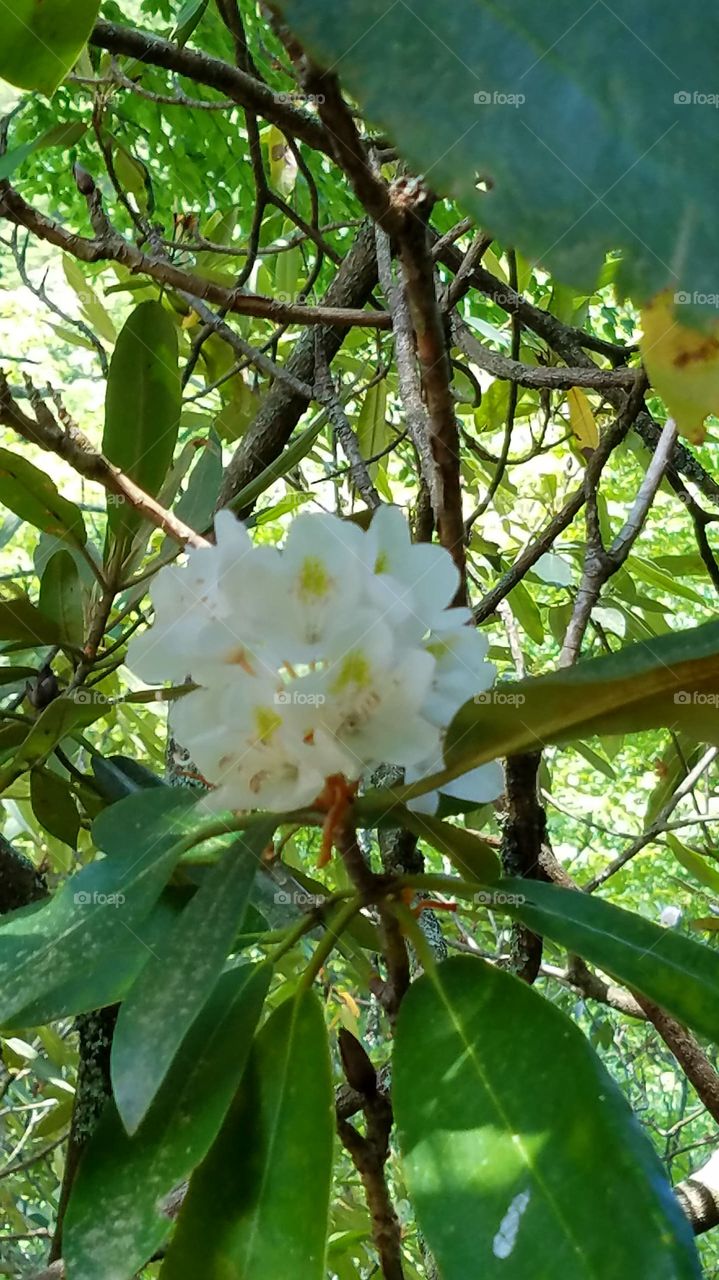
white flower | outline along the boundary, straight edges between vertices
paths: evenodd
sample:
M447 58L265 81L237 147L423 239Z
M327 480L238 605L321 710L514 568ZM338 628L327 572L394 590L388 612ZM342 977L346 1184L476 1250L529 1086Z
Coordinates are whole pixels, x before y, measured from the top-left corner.
M423 712L431 722L441 727L447 726L462 705L477 694L492 687L496 672L494 665L486 660L488 645L486 638L475 630L463 626L431 635L426 643L427 650L435 659L435 669L430 690L423 706Z
M303 513L294 520L282 551L282 580L280 592L270 613L282 636L284 659L290 663L308 663L325 658L338 632L346 630L348 620L360 604L363 582L363 531L357 526L332 515Z
M442 738L453 716L466 700L492 686L494 667L486 659L487 641L468 625L469 610L450 607L460 578L447 551L431 544L413 545L400 511L380 507L368 531L330 514L300 515L292 524L283 547L254 546L245 530L228 511L216 516L216 546L190 551L186 566L163 569L152 586L155 626L132 643L128 662L150 682L183 681L189 674L198 687L172 709L172 729L214 788L212 803L219 808L289 810L313 803L328 779L339 776L352 783L383 762L406 769L408 781L442 769ZM480 804L501 792L500 766L488 764L443 788L449 794ZM415 802L416 808L437 808L437 793Z
M128 655L128 664L148 683L182 682L189 672L199 684L212 679L216 668L231 665L250 667L264 627L262 596L279 577L280 562L278 553L269 548L255 548L244 527L229 511L222 511L215 517L216 545L191 550L185 567L167 566L154 578L150 591L156 619L151 630L133 639Z
M326 775L339 772L340 758L335 769L327 749L319 752L300 734L292 705L278 701L277 690L265 681L242 675L228 686L195 690L180 701L171 716L173 734L190 748L192 756L203 776L212 781L215 790L206 798L213 808L287 810L310 804L322 790Z
M355 643L348 647L342 657L330 664L317 682L317 691L322 700L317 706L315 738L319 741L330 739L344 753L345 763L341 771L349 778L356 779L366 770L388 761L403 767L415 763L439 747L439 732L421 713L421 706L428 692L435 665L431 655L419 649L404 649L395 655L381 651L376 639L384 632L391 639L388 628L379 622L370 635L371 643Z
M664 926L670 928L676 927L682 919L682 912L680 908L671 905L663 908L660 914L660 923Z
M467 772L459 777L443 784L441 788L441 794L471 804L476 807L490 802L498 798L504 790L504 776L502 767L499 761L492 761ZM406 777L407 783L415 782L444 768L443 756L438 752L435 756L423 760L420 765L407 770ZM439 805L440 791L429 791L408 801L408 808L419 813L435 814Z
M368 584L370 597L402 639L419 640L427 631L443 629L447 609L456 594L460 581L458 571L447 551L435 544L411 542L408 526L398 508L386 506L376 510L366 535L365 554L371 574ZM456 610L450 625L469 620L469 610Z

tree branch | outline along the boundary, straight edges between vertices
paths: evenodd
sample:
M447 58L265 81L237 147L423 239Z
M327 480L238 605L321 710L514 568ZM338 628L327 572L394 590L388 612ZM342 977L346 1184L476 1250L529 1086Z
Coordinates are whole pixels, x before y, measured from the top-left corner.
M27 441L62 458L79 474L102 485L107 492L127 502L153 524L182 545L200 547L209 545L207 540L162 506L152 497L146 493L101 453L94 451L86 436L75 426L60 426L46 406L36 398L36 416L34 420L25 414L13 397L5 375L0 370L0 423L11 428Z
M238 104L256 113L314 149L332 155L331 144L324 129L313 113L293 107L287 100L289 95L271 89L258 79L219 59L147 33L107 21L97 21L88 41L92 46L162 68L221 92Z

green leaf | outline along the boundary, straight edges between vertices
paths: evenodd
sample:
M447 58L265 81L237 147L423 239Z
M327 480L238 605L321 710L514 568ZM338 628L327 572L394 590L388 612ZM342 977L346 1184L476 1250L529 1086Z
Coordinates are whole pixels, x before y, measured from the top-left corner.
M161 956L151 959L122 1006L113 1038L111 1068L114 1096L127 1132L134 1133L144 1118L165 1077L182 1040L202 1008L218 978L234 940L240 930L261 856L273 835L275 823L269 821L236 840L202 882L177 923L169 945Z
M680 863L694 878L714 895L719 896L719 864L715 867L708 858L689 848L681 842L671 833L666 833L665 839L672 852Z
M175 515L198 532L203 532L211 523L219 492L223 470L221 442L214 431L210 431L208 438L200 442L197 460L192 470L186 487L175 507Z
M49 770L32 770L30 777L30 795L33 812L38 821L49 833L67 844L72 848L76 847L80 824L79 814L68 782Z
M45 617L26 595L20 594L11 598L0 599L0 640L27 642L29 646L60 643L60 636L56 626L51 619Z
M60 495L56 486L49 476L23 457L8 450L0 449L0 502L22 518L43 531L61 538L68 538L77 544L84 545L87 537L82 514L78 507Z
M141 488L152 496L157 494L171 464L177 438L181 408L181 392L178 365L176 326L170 312L158 302L148 301L140 304L131 314L120 333L111 361L107 388L103 450L107 457ZM108 511L108 525L116 536L132 535L137 531L141 518L138 512L125 503L110 505Z
M181 6L177 15L175 25L170 37L181 47L185 45L200 22L208 6L209 0L186 0Z
M62 258L64 274L79 303L82 314L89 327L100 337L104 339L113 346L117 338L115 326L109 314L77 261L68 254L63 254Z
M36 148L36 142L32 141L23 144L12 150L7 152L0 157L0 180L8 179L21 165L24 161Z
M326 415L322 413L290 443L276 459L268 465L236 495L228 505L231 509L241 511L247 506L252 506L260 496L278 480L293 470L304 457L308 454L326 421Z
M417 1217L445 1280L463 1280L480 1274L483 1280L602 1280L606 1277L652 1276L652 1280L697 1280L701 1274L690 1228L671 1191L659 1160L620 1092L577 1027L561 1011L519 980L474 958L458 956L413 983L402 1004L397 1025L393 1067L393 1097L404 1170Z
M123 189L134 196L139 210L143 213L147 213L148 201L148 176L146 168L137 158L120 143L115 140L114 151L114 163L117 176Z
M9 666L0 669L0 686L22 682L34 678L37 674L37 668L26 666Z
M660 569L648 559L633 554L627 562L627 571L635 578L647 583L665 594L674 602L679 597L701 606L705 605L705 599L699 592L683 583L676 574L668 573Z
M77 690L75 696L60 696L45 707L25 737L20 749L0 773L0 793L25 771L42 762L66 736L79 726L86 726L107 713L108 708L106 700L93 697L91 691ZM89 695L87 699L79 697L85 693Z
M341 61L343 85L372 121L385 128L414 172L430 173L433 189L452 195L485 228L578 289L591 293L608 250L619 250L618 287L643 299L666 287L707 295L707 262L717 258L719 185L715 173L707 174L706 159L716 145L716 117L711 105L715 52L719 39L719 13L696 0L687 0L680 25L669 9L660 9L650 0L630 0L619 12L602 3L579 13L573 0L557 0L548 8L527 0L501 6L493 0L462 0L440 8L433 0L417 0L410 6L371 0L356 6L338 6L330 0L283 0L279 8L308 51L331 68ZM522 174L522 195L517 194L517 173Z
M386 422L387 384L385 379L369 387L365 394L356 424L357 441L362 457L366 460L373 457L384 449L392 437ZM370 476L375 479L378 464L370 464Z
M66 881L51 900L31 910L24 909L6 917L0 927L0 1025L7 1024L23 1007L76 978L79 967L88 970L104 962L149 913L167 881L177 856L175 844L187 819L186 805L181 809L174 794L154 789L132 796L105 810L92 827L100 847L112 855L96 861Z
M49 96L63 79L77 58L89 36L100 7L99 0L12 0L12 7L6 6L3 17L3 39L0 51L0 77L23 89L37 90Z
M244 966L221 976L202 1012L185 1037L168 1076L135 1137L128 1137L114 1103L108 1106L86 1152L72 1194L64 1226L63 1251L69 1273L77 1280L130 1280L162 1244L173 1225L161 1208L163 1201L192 1171L205 1156L216 1136L239 1083L272 974L270 968Z
M513 614L522 629L535 644L543 644L544 632L540 611L526 586L520 581L509 594L507 598Z
M719 698L719 623L708 623L700 627L666 635L627 647L611 656L581 662L575 667L548 675L499 685L485 700L466 702L448 728L444 757L454 776L492 759L544 745L606 733L621 733L659 726L684 729L692 737L719 743L719 718L715 712Z
M493 848L480 837L464 828L452 825L432 816L404 810L401 819L401 825L429 843L434 848L448 857L460 874L484 883L491 883L500 877L501 869L498 857Z
M12 1016L10 1025L15 1028L35 1027L117 1003L124 998L136 978L153 954L161 953L181 910L186 901L186 894L171 886L162 893L145 918L134 925L132 931L125 930L115 938L111 949L98 953L91 967L79 964L70 978L19 1008Z
M117 754L100 757L93 756L92 770L104 797L113 802L150 787L166 788L166 784L145 765L129 757Z
M86 132L87 127L82 121L72 121L56 125L35 140L25 143L0 157L0 179L5 179L10 177L29 155L36 151L57 147L68 148L73 146Z
M498 889L507 902L498 902L497 910L504 909L513 918L521 921L537 933L550 938L643 994L696 1031L719 1043L719 1010L715 993L719 988L719 953L695 942L672 930L653 924L637 914L623 910L595 896L542 883L520 879L507 879L500 882Z
M57 625L58 631L64 641L79 648L83 644L84 631L83 590L77 565L71 554L65 550L60 550L50 557L41 579L39 601L41 611Z
M305 992L281 1005L261 1030L238 1093L216 1142L193 1178L162 1270L160 1280L267 1280L271 1277L290 1277L294 1280L325 1280L325 1257L334 1132L334 1105L327 1037L322 1008L313 992Z

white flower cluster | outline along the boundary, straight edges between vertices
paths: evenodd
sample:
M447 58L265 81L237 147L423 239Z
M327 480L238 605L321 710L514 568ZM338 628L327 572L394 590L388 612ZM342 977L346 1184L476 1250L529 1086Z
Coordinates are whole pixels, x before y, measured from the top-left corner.
M217 808L287 810L313 803L329 777L340 775L353 782L382 763L401 766L410 782L442 768L442 735L460 705L493 684L494 668L486 659L487 641L468 624L467 609L449 607L458 587L458 573L447 551L435 545L412 543L400 510L384 506L375 513L368 531L328 514L302 514L294 520L282 549L254 545L243 525L227 510L216 517L216 546L189 551L186 567L164 567L152 584L155 625L132 643L128 662L141 678L153 683L183 682L189 673L200 687L183 697L172 711L172 731L214 787L212 802ZM502 793L501 766L490 763L445 786L446 793L481 804ZM439 798L436 792L416 799L416 807L433 813Z

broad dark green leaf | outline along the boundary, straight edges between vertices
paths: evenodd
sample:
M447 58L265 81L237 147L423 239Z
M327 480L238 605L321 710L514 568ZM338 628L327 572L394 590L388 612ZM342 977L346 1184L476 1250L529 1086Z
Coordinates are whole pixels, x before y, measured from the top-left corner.
M33 667L17 665L0 668L0 686L18 683L23 683L29 679L33 679L37 674L37 669Z
M632 645L610 656L584 661L571 668L544 676L499 685L481 700L466 702L449 726L444 757L455 775L492 759L545 745L605 733L620 733L660 726L682 729L693 738L719 743L719 623L713 623Z
M112 947L96 956L91 966L79 964L70 978L17 1010L12 1017L10 1026L15 1029L38 1026L117 1003L123 999L144 966L153 955L162 953L174 925L187 900L187 893L171 886L164 890L145 918L133 925L132 932L125 930L113 940Z
M30 795L33 812L39 823L52 835L75 849L80 825L80 817L68 782L46 768L45 770L32 770L30 776Z
M719 1044L719 952L697 943L670 929L653 924L637 914L623 910L595 896L534 881L506 878L497 887L510 900L497 906L538 933L548 937L639 991L684 1023Z
M140 762L128 757L117 754L100 757L94 756L92 764L93 773L105 797L113 802L150 787L167 787L162 779Z
M50 96L69 71L89 36L100 7L99 0L12 0L12 5L6 6L3 18L3 38L0 50L0 77L24 89L36 89Z
M128 1133L136 1132L164 1079L183 1038L201 1010L220 973L242 924L261 856L273 834L275 824L271 821L236 839L201 884L178 921L170 942L161 956L151 958L123 1005L113 1038L111 1068L114 1097Z
M57 626L35 606L26 595L21 595L0 599L0 640L24 641L30 646L53 644L61 642Z
M430 815L414 813L407 809L402 818L402 825L427 842L434 848L446 855L461 874L484 883L490 883L498 879L501 873L501 867L495 850L483 839L467 829L455 826Z
M94 862L66 881L52 899L36 908L13 913L0 924L0 1025L8 1024L20 1010L63 985L74 981L81 966L88 970L103 963L149 913L169 877L176 859L175 842L183 832L177 820L178 808L175 794L151 790L107 808L93 824L97 842L102 850L113 855Z
M213 1148L194 1176L160 1275L165 1280L267 1280L288 1276L295 1280L325 1280L325 1258L334 1129L334 1108L328 1044L322 1008L313 992L306 992L280 1005L261 1031L236 1098Z
M39 596L39 606L42 612L56 624L64 641L78 648L83 644L84 632L83 589L76 563L69 551L60 550L51 557L42 575Z
M241 1078L271 977L270 968L245 966L222 975L199 1016L184 1039L172 1068L135 1137L128 1137L114 1103L109 1104L84 1157L65 1220L63 1251L69 1273L78 1280L130 1280L165 1240L173 1225L160 1206L202 1160L215 1138Z
M178 365L176 325L170 312L158 302L148 301L140 304L131 314L120 333L111 361L106 397L103 453L148 494L156 495L171 464L177 437L181 407L181 392ZM117 535L130 535L136 531L140 522L140 515L126 503L113 503L108 506L109 528Z
M86 726L107 713L108 709L106 701L101 702L93 698L91 691L76 690L75 696L60 696L46 706L30 729L17 752L0 773L0 792L4 789L25 771L42 762L66 736L79 726ZM87 700L80 695L89 694Z
M651 1276L653 1280L697 1280L701 1273L689 1225L675 1201L659 1161L620 1092L581 1033L561 1011L517 979L475 958L459 957L443 963L434 974L422 976L410 989L400 1009L393 1060L393 1097L405 1175L418 1220L445 1280L529 1280L605 1280L609 1277Z
M620 11L601 3L579 11L572 0L540 6L529 0L462 0L442 7L430 0L398 4L369 0L360 5L337 5L331 0L281 0L280 9L301 40L320 61L341 71L343 85L362 105L370 119L386 128L416 172L429 173L432 187L455 196L484 227L580 288L593 289L607 249L622 249L619 283L643 299L663 288L708 294L707 264L718 256L719 234L715 214L719 193L716 174L707 172L706 157L716 149L719 127L711 99L719 34L719 13L696 0L688 0L677 23L675 13L648 0L627 0Z
M28 522L45 532L84 545L87 537L82 514L77 506L63 497L50 477L23 457L6 449L0 449L0 502Z

